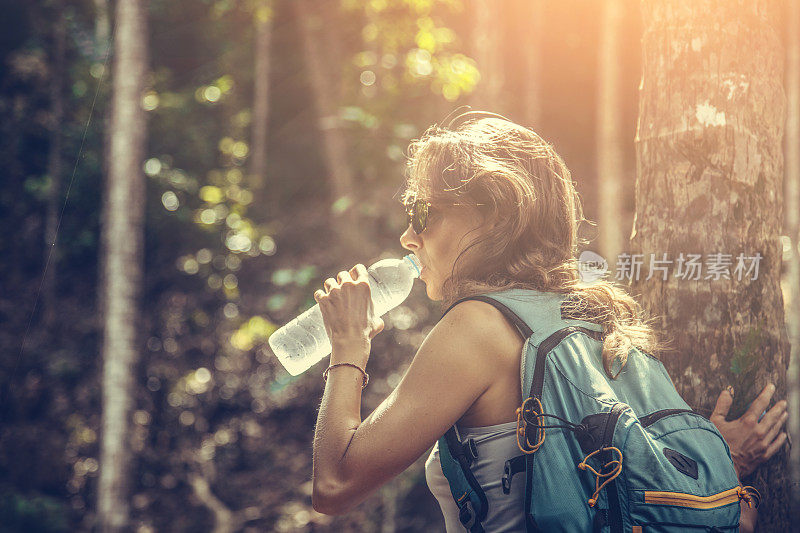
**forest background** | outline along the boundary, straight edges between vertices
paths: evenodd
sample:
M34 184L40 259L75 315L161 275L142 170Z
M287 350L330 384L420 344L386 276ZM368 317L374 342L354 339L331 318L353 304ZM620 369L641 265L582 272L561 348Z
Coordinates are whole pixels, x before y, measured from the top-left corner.
M143 212L142 274L133 326L138 355L132 368L129 446L133 465L124 486L132 531L443 531L441 512L424 483L424 456L347 516L329 517L311 510L311 439L322 389L321 364L299 377L289 376L264 342L274 330L314 303L312 295L325 278L353 265L404 254L399 242L406 216L398 200L408 142L463 104L499 113L533 129L554 145L571 170L588 218L600 224L583 228L590 245L614 267L618 255L629 251L636 203L637 153L634 141L639 114L644 25L638 1L448 0L41 0L30 2L0 0L0 160L4 168L0 185L0 407L0 531L87 531L97 527L103 406L103 334L107 331L104 226L115 215L106 202L110 171L114 54L119 2L146 11L140 105L148 124L139 170L145 184L145 196L127 200ZM441 311L418 283L407 301L384 317L386 328L373 342L369 386L362 397L366 416L396 385ZM797 221L789 217L775 241L784 309L789 321L797 302ZM780 55L796 49L796 39L783 23L792 11L782 3L773 21ZM753 362L734 355L726 377L746 376L754 390ZM784 364L780 392L787 392Z

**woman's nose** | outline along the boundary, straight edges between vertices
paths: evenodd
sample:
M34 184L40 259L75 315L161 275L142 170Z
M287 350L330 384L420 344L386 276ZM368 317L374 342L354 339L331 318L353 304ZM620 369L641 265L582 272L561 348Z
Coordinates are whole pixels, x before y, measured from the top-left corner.
M400 238L401 245L405 248L413 251L419 249L420 245L420 241L419 237L413 229L410 223Z

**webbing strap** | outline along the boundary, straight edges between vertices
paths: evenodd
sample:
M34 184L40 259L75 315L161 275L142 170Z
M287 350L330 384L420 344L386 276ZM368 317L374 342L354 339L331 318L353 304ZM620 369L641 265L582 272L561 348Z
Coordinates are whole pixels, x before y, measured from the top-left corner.
M470 533L485 533L481 523L485 519L488 511L488 501L482 488L470 469L470 464L477 455L477 449L468 442L462 443L456 427L452 426L439 441L442 468L450 486L451 493L459 509L459 520Z

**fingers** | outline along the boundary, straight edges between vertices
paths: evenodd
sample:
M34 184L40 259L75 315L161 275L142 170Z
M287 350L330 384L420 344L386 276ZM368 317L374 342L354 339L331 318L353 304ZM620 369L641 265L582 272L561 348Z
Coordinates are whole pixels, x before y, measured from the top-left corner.
M323 284L325 289L324 293L329 293L334 289L342 286L347 283L352 283L356 284L360 283L364 283L368 284L368 272L365 266L359 263L353 267L350 271L340 271L335 279L331 277L326 279Z
M367 281L369 276L367 269L363 264L359 263L354 266L349 272L353 280L358 281L362 279Z
M761 415L766 409L775 391L775 387L772 383L768 383L764 388L761 393L752 403L745 415L751 417L755 420L758 420Z
M786 442L788 437L786 432L780 434L780 435L767 449L764 455L764 460L768 459L775 455Z
M351 275L349 271L340 271L337 275L337 280L339 284L342 284L348 281L353 281L353 277Z
M776 425L779 429L782 424L779 423L784 415L786 415L787 402L783 400L774 405L764 416L759 424L770 430Z
M373 326L372 330L370 334L370 338L374 338L377 335L383 331L385 325L383 320L381 319L383 318L378 317L373 324Z
M780 418L768 429L765 436L763 440L765 446L769 445L776 437L785 423L788 418L788 413L784 412Z
M724 420L730 409L733 401L733 397L731 393L732 389L729 387L720 393L713 411L710 418L720 417Z
M337 275L336 279L332 278L327 278L324 282L324 286L329 293L332 289L342 285L347 282L352 282L353 278L349 271L340 271Z

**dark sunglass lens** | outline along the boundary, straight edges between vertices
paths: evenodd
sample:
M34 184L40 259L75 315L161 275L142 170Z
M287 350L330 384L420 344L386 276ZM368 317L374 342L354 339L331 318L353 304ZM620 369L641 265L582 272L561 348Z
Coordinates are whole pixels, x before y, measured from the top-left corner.
M426 227L427 222L428 208L427 202L421 200L417 200L414 205L412 221L414 230L417 234L421 234Z
M427 222L428 210L427 202L422 200L418 200L410 204L406 211L407 218L406 219L406 228L410 223L417 234L422 233L426 227Z

